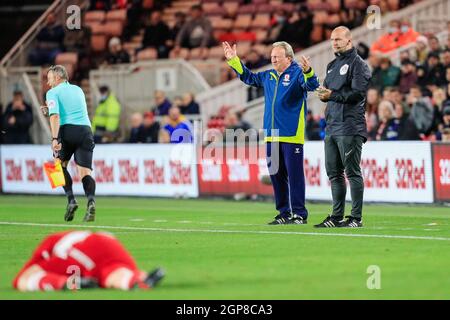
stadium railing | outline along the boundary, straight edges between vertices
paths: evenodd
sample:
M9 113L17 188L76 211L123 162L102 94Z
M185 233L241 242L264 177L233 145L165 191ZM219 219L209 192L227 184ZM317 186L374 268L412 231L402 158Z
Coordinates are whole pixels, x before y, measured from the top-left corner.
M31 104L33 111L33 124L30 129L31 138L33 143L38 144L49 143L51 135L48 122L41 113L40 109L42 93L42 86L41 69L38 67L12 67L10 68L2 68L0 74L0 103L6 107L13 97L13 93L16 89L22 91L25 101Z

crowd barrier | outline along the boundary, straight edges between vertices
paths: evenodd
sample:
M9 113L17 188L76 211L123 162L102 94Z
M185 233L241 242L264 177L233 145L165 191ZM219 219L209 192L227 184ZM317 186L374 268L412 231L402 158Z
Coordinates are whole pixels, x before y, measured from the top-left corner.
M272 195L272 187L260 181L269 174L266 165L264 144L233 147L197 147L186 144L115 144L113 145L97 145L94 152L93 174L97 183L97 195L180 197L217 196L243 194L250 196L255 195ZM365 187L364 200L370 202L429 203L450 201L450 144L446 143L412 142L369 142L364 145L361 164ZM1 188L4 193L63 194L62 188L52 190L42 168L43 163L52 159L49 146L33 145L22 146L16 145L10 146L4 145L0 147L1 169ZM323 142L306 142L304 165L306 181L306 200L331 200L330 186L325 169ZM74 193L83 194L75 163L71 161L69 167L74 183ZM350 200L350 191L346 197Z

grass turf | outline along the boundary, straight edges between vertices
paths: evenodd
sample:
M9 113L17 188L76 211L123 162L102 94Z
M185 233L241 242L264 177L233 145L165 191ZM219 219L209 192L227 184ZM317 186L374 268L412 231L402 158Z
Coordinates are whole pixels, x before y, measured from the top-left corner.
M308 204L310 214L308 225L270 226L265 224L275 215L272 202L240 202L220 200L189 200L98 197L97 202L97 218L95 223L82 223L85 201L80 197L80 207L72 223L64 223L65 198L59 197L0 195L0 299L450 299L450 293L450 211L448 207L384 205L365 205L364 210L364 229L314 229L313 224L320 222L330 210L330 205ZM112 231L129 251L142 269L149 270L156 266L163 266L167 274L160 287L150 291L82 290L75 292L21 293L12 290L11 281L37 245L49 233L70 229L84 229ZM381 273L381 289L369 290L366 285L369 275L366 269L371 265L379 266ZM353 235L370 235L360 237Z

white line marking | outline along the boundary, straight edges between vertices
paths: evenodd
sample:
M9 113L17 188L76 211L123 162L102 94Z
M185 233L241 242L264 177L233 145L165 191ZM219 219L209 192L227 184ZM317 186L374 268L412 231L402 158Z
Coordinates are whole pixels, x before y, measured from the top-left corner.
M252 234L267 234L290 235L301 235L324 236L358 237L367 238L409 239L420 240L450 241L450 238L442 237L415 236L401 235L387 235L365 234L320 233L314 232L279 231L247 230L249 231L241 230L199 229L187 229L165 228L139 227L106 226L96 225L49 224L16 222L0 222L0 225L15 225L30 226L47 227L70 228L88 228L124 230L140 230L160 232L183 232L216 233Z

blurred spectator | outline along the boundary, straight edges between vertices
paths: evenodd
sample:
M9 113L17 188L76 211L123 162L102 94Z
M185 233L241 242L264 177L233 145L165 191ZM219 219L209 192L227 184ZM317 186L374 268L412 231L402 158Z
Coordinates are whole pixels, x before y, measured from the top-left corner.
M378 106L380 102L379 91L375 88L370 88L367 93L366 108L365 114L366 118L367 131L370 132L376 128L378 124Z
M169 47L169 48L173 48L175 45L175 41L177 37L178 34L183 26L186 22L186 14L183 12L176 12L175 15L175 22L172 28L170 28L169 33L169 40L167 43Z
M82 13L81 18L81 24L80 29L68 30L67 31L64 36L63 43L66 51L72 52L76 52L80 55L85 55L89 54L91 45L90 41L91 37L91 29L85 25L84 20L84 16Z
M320 124L314 117L310 109L307 111L306 124L306 129L305 127L306 135L307 139L311 141L317 140L321 140L321 136L320 133L321 131Z
M224 118L225 133L224 136L224 142L235 143L239 142L242 143L247 143L251 141L257 141L258 135L256 131L247 132L251 129L251 125L247 122L242 120L242 112L237 112L230 109L226 114Z
M129 41L133 35L138 33L139 29L141 29L143 25L142 22L142 15L144 11L142 5L144 0L128 0L127 15L127 22L123 34L125 41Z
M398 135L396 140L420 140L420 136L418 131L415 125L410 116L406 113L404 108L402 104L395 104L395 117L392 122L393 122L393 128L397 128Z
M428 58L430 54L434 54L438 56L442 53L443 50L441 46L437 37L436 36L432 36L428 38L429 52Z
M394 103L394 105L400 104L403 108L402 110L405 114L409 114L410 111L408 106L404 98L404 96L400 91L399 87L393 87L391 90L391 99L390 101Z
M387 100L393 102L393 98L392 91L393 87L385 87L382 93L382 99L380 100Z
M153 109L152 110L155 115L158 116L168 115L170 109L172 105L170 101L166 98L165 92L164 92L160 90L156 90L154 93L154 97L155 105Z
M381 141L382 140L396 140L398 136L398 132L396 127L394 125L392 120L394 116L394 108L392 102L385 100L380 102L378 109L378 118L379 122L376 128L373 129L369 134L371 140Z
M53 13L49 13L46 20L46 25L38 34L36 38L37 42L35 47L31 51L29 55L29 60L31 64L36 66L39 65L49 64L53 64L56 56L63 51L63 43L65 34L63 26L56 22L56 19Z
M131 127L128 142L131 143L135 143L142 142L141 139L142 130L143 126L143 117L141 113L137 112L131 115Z
M450 49L445 49L442 54L442 62L445 68L450 68ZM449 82L448 78L447 81L448 82Z
M266 59L257 51L253 49L247 54L247 55L245 59L245 66L249 69L253 71L262 67L270 63L270 61Z
M370 49L371 52L375 52L386 53L393 50L398 47L397 43L400 32L400 21L396 20L392 20L389 24L388 31L387 33L383 35L377 40L373 43Z
M400 93L405 94L409 93L411 87L417 83L417 79L416 66L413 62L409 60L406 60L402 62L401 69L401 74L399 84Z
M200 109L199 105L195 100L195 96L191 93L185 93L183 97L183 102L181 106L180 107L181 113L185 115L188 114L200 114Z
M180 96L175 96L172 101L172 106L176 106L180 108L182 108L183 102L183 98Z
M431 52L428 57L426 65L425 72L426 84L433 84L439 86L443 85L446 83L445 74L445 70L439 59L439 55L435 53Z
M306 5L301 5L298 12L298 19L291 23L289 32L290 38L288 42L292 44L295 49L299 47L303 49L311 46L311 34L314 26L313 21L314 14L311 12Z
M440 125L439 135L439 139L446 142L450 142L450 102L447 102L443 109L443 122L441 126Z
M170 33L169 28L166 23L162 19L162 13L159 11L153 11L150 17L149 23L146 27L144 32L143 43L142 43L144 48L150 47L156 49L158 53L158 58L168 58L168 43L170 39Z
M5 131L4 133L3 119L4 115L3 114L3 106L1 102L0 103L0 145L3 144L3 138Z
M400 27L397 40L397 47L400 47L412 43L416 42L417 38L421 35L419 33L413 29L409 21L407 20L403 20Z
M446 85L449 85L450 83L450 67L449 65L446 69Z
M427 136L430 134L432 129L435 122L434 117L435 117L434 110L432 103L430 98L423 96L420 87L414 85L410 90L410 92L407 97L407 102L409 106L411 111L410 113L416 127L420 134Z
M33 122L32 107L24 101L22 92L17 90L13 95L13 100L8 104L2 117L3 122L2 127L5 132L3 135L3 143L8 144L26 144L31 143L29 132L29 130Z
M407 50L403 50L402 52L401 50L399 57L400 55L400 63L402 64L407 61L412 61L410 53L411 52Z
M121 106L115 96L106 85L99 88L101 97L100 102L95 111L95 114L92 123L92 129L94 133L94 141L97 143L108 143L116 141L118 137L119 131L120 118L121 110Z
M416 50L417 63L421 64L421 65L425 64L426 60L428 56L428 39L424 36L419 36L416 40L416 46L415 50Z
M175 53L178 54L181 47L190 49L195 48L202 48L202 49L210 47L215 43L213 35L213 30L212 25L209 19L203 16L203 11L201 5L195 5L191 7L190 12L191 19L186 22L181 29L178 34L175 43ZM205 49L201 54L206 59L207 52Z
M106 63L111 65L115 64L128 63L130 62L130 58L128 53L124 50L122 49L122 45L120 40L118 37L114 37L109 40L109 44L108 45L109 51L106 57L105 61Z
M89 78L89 72L92 68L91 47L91 31L90 27L86 26L84 22L84 13L81 16L81 28L73 30L67 30L64 37L64 46L67 52L76 52L78 55L78 62L76 72L72 78L73 79L79 82L83 79Z
M380 91L381 91L382 85L382 81L381 74L382 76L380 65L381 59L381 55L378 53L370 53L369 56L368 60L369 68L370 66L372 72L372 76L370 80L370 87L375 88Z
M359 42L356 47L358 55L364 60L367 60L369 56L370 49L369 48L365 43L361 42Z
M158 143L159 139L160 127L160 123L156 121L153 112L144 112L144 117L141 136L141 141L139 142L148 143Z
M290 32L291 27L288 20L288 14L282 9L277 9L275 12L273 17L270 23L270 28L269 26L268 34L264 42L267 44L271 44L278 41L290 41L289 36L290 38Z
M399 84L400 76L400 68L396 66L392 65L391 61L388 57L385 57L381 58L380 66L381 70L381 81L382 85L381 89L383 90L384 87L392 86L396 86Z
M193 143L193 132L192 127L190 122L186 120L184 116L181 113L179 108L174 106L169 109L169 113L162 131L162 142L175 143Z

